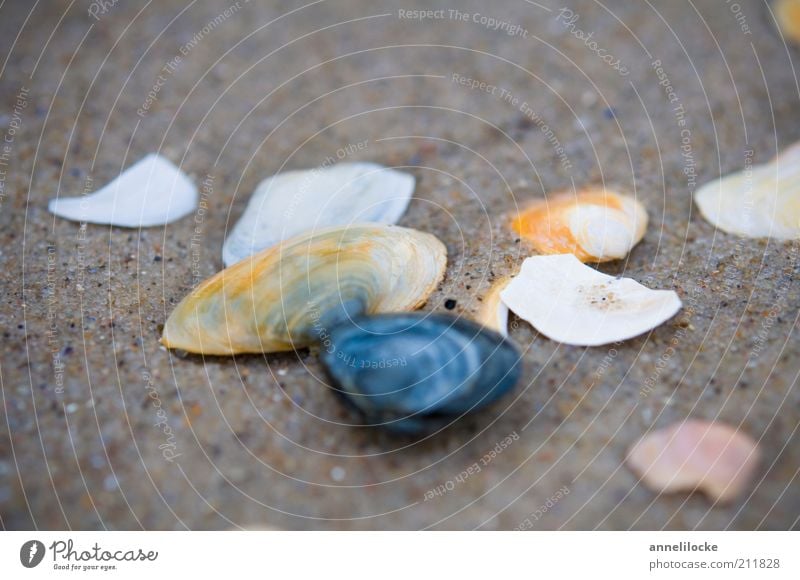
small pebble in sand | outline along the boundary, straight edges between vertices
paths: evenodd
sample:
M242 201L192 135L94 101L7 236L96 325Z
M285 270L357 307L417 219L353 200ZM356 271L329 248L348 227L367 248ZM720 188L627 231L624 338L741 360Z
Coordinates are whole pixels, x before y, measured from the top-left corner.
M697 420L688 420L666 428L647 434L632 447L627 458L627 464L641 479L646 486L659 493L667 493L700 490L715 502L724 503L732 501L743 492L751 479L758 463L760 452L752 438L733 427L724 424Z

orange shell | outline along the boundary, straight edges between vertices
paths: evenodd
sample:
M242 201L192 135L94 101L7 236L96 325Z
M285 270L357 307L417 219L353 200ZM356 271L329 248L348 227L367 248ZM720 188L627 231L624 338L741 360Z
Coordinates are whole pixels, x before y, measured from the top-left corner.
M545 200L534 202L516 216L512 221L512 228L535 247L541 254L573 254L583 262L603 262L621 258L623 256L598 256L585 249L576 238L569 222L570 212L578 206L598 206L635 216L631 221L633 247L643 236L647 220L646 213L641 205L635 199L600 188L594 188L576 192L568 191L551 195Z

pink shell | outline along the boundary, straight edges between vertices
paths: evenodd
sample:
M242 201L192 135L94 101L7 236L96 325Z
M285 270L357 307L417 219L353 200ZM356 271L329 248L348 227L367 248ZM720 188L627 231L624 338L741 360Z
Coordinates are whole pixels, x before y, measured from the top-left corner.
M757 466L760 453L752 438L728 425L697 420L688 420L667 428L656 431L645 436L632 447L627 458L627 464L641 479L646 486L660 493L700 490L717 502L729 502L739 495L748 484Z

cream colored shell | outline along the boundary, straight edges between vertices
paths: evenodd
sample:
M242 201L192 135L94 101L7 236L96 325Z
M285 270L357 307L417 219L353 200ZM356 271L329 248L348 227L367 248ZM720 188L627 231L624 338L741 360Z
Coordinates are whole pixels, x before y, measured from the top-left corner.
M508 316L509 312L508 308L502 301L500 297L501 291L508 285L512 278L510 277L504 277L495 282L483 298L480 309L476 317L476 321L481 323L485 326L500 333L504 337L508 337Z
M435 236L407 228L374 224L332 228L293 238L242 261L205 281L179 303L166 322L162 339L165 346L197 353L222 355L238 353L287 351L325 341L332 327L352 316L365 313L410 311L421 306L443 278L446 264L446 248Z
M223 262L226 267L286 239L311 231L357 223L394 224L401 218L409 204L415 187L415 179L412 175L373 163L337 163L329 167L283 172L263 180L257 187L240 219L228 234L223 247Z
M728 425L697 420L687 421L647 434L632 447L627 458L627 464L648 487L660 493L701 490L713 500L723 503L731 501L743 492L751 479L758 463L760 454L755 442L747 435Z

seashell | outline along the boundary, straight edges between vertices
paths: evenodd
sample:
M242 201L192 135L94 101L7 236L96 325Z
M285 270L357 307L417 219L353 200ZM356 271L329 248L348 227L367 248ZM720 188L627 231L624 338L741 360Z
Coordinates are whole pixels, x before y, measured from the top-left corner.
M683 305L674 291L651 290L629 278L618 278L601 273L582 263L572 254L529 257L524 261L520 272L501 293L501 298L511 311L530 323L541 333L551 339L566 344L581 346L596 346L624 340L640 335L658 326L676 314Z
M274 246L281 241L308 231L329 227L368 222L395 224L405 212L415 186L414 176L373 163L342 163L331 166L302 171L291 171L277 174L262 181L256 189L243 214L228 236L223 247L223 263L229 266L263 249Z
M800 0L777 0L774 4L774 12L775 18L782 35L792 42L800 44Z
M627 464L648 487L659 493L701 490L715 502L728 503L742 493L754 474L760 454L756 444L751 437L725 424L693 420L686 421L646 435L631 448L627 458Z
M504 338L508 338L508 319L509 311L507 306L502 301L500 295L501 291L510 283L512 277L505 277L496 281L491 287L483 299L481 308L476 319L485 326L500 333Z
M571 253L583 262L601 262L624 258L643 237L648 221L646 210L636 199L603 189L587 189L576 193L566 192L549 196L546 200L534 202L512 220L512 227L525 239L532 243L536 250L543 254L558 254Z
M348 402L361 411L369 422L397 432L412 434L443 427L462 415L473 412L497 400L512 389L520 377L520 356L515 347L499 335L471 321L450 316L421 313L406 313L357 318L332 330L328 347L322 350L321 361L331 381Z
M446 265L446 248L435 236L407 228L374 224L332 228L295 237L222 271L205 281L179 303L166 322L161 342L168 347L203 354L224 354L285 351L304 347L326 340L329 330L335 324L358 314L412 310L421 306L443 278Z
M198 189L181 170L164 157L151 153L123 172L110 183L93 194L69 198L56 198L49 202L48 209L51 213L69 220L134 228L165 225L189 214L196 208L198 200Z
M800 142L788 148L769 163L753 166L705 184L695 192L695 200L704 218L712 224L726 232L753 238L770 237L780 239L800 239Z

